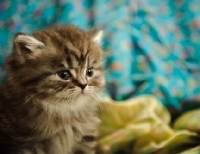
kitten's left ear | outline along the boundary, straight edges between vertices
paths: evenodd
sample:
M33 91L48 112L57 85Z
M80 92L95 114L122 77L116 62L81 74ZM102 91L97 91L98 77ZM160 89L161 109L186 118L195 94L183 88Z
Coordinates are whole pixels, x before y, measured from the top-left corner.
M93 29L88 32L88 33L92 40L96 43L100 45L101 45L102 41L103 34L103 30Z

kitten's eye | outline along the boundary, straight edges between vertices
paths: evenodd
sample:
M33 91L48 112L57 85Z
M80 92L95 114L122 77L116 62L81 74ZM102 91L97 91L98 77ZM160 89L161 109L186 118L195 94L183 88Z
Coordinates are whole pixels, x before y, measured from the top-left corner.
M64 80L68 80L71 76L69 72L70 71L68 71L64 70L66 71L61 71L57 73L60 78Z
M87 76L91 77L94 73L93 68L87 68L86 73Z

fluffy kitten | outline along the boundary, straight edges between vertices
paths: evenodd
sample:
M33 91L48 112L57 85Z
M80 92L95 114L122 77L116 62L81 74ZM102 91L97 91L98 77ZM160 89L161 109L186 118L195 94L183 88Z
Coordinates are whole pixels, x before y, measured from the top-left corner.
M5 154L94 154L94 150L97 127L100 121L96 115L97 101L98 97L104 86L103 67L101 60L102 58L102 51L100 47L101 31L95 31L85 32L73 26L69 25L67 26L58 26L45 29L41 31L37 31L31 35L23 33L17 33L13 42L13 50L7 61L8 75L7 79L0 88L0 153Z

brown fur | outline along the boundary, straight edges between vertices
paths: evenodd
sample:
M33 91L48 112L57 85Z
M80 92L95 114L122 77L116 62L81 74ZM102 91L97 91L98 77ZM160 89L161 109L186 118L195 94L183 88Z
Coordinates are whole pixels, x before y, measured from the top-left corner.
M9 154L60 154L85 153L90 154L94 153L96 131L99 121L96 115L97 99L104 86L103 69L101 61L102 55L102 51L99 44L95 42L93 38L98 35L91 32L87 33L73 26L58 26L42 30L43 31L37 31L31 35L23 33L16 34L13 43L13 51L7 61L8 75L7 79L0 88L0 153ZM64 70L70 71L71 76L69 80L60 79L57 73ZM86 75L86 68L93 68L95 74L91 77Z

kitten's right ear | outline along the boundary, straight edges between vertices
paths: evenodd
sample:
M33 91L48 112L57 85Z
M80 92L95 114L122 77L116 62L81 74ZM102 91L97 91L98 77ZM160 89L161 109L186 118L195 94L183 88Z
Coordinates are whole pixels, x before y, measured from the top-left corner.
M15 35L14 40L14 45L15 51L19 54L24 54L37 53L37 50L43 47L44 47L44 43L43 43L34 37L28 34L20 32L19 32Z

